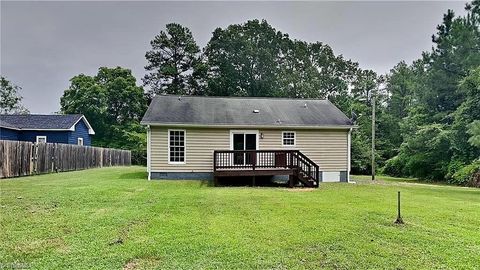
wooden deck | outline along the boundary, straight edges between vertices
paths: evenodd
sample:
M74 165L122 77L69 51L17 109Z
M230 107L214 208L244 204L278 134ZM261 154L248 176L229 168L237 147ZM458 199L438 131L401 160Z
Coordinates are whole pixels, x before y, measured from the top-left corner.
M319 183L319 166L312 161L298 150L231 150L227 151L214 151L214 184L218 186L218 177L252 177L252 184L255 185L255 176L264 176L289 175L289 186L292 187L300 184L309 187L318 187Z

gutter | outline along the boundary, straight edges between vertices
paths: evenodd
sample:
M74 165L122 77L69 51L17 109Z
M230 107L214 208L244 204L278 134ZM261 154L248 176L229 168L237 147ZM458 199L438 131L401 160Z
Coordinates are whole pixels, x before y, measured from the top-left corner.
M278 129L282 128L303 129L345 129L350 130L359 127L356 125L328 125L322 126L318 125L308 126L283 125L242 125L220 124L201 124L179 123L158 123L142 121L140 124L150 126L173 127L190 127L213 128L255 128Z

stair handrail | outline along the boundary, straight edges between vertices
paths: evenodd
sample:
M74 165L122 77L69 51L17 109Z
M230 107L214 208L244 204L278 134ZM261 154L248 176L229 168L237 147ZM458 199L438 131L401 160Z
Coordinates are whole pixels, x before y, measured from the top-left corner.
M311 168L312 166L315 170L305 171L301 165L296 166L299 170L316 182L317 187L318 186L319 178L319 166L309 158L298 150L294 151L292 154L297 164L299 162Z

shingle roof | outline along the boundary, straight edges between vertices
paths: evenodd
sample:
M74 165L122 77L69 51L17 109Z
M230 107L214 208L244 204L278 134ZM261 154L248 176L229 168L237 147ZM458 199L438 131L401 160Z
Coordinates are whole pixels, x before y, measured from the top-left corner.
M1 116L0 118L0 127L2 127L12 129L19 129L13 125L6 122L1 119Z
M159 95L154 98L149 107L142 120L142 124L171 124L204 125L249 126L300 126L319 127L352 126L351 120L342 112L328 100L306 99L262 98L224 97L172 96L163 96ZM258 109L258 113L253 112Z
M70 129L83 115L79 114L63 115L51 115L29 114L22 114L24 115L16 114L12 115L0 114L0 126L8 128L23 129L38 129L42 130L57 129Z

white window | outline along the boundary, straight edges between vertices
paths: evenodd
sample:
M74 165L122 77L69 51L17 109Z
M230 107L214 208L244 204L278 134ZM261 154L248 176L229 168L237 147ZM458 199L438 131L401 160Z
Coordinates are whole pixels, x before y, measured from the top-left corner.
M295 146L296 144L295 139L296 141L296 133L293 131L283 131L282 134L282 146Z
M77 145L83 145L84 141L83 142L83 138L77 138Z
M45 136L36 136L36 142L39 143L47 143L47 137Z
M185 130L169 130L169 140L168 138L169 146L169 150L168 155L170 165L171 164L185 164L185 144L186 146L185 139Z

